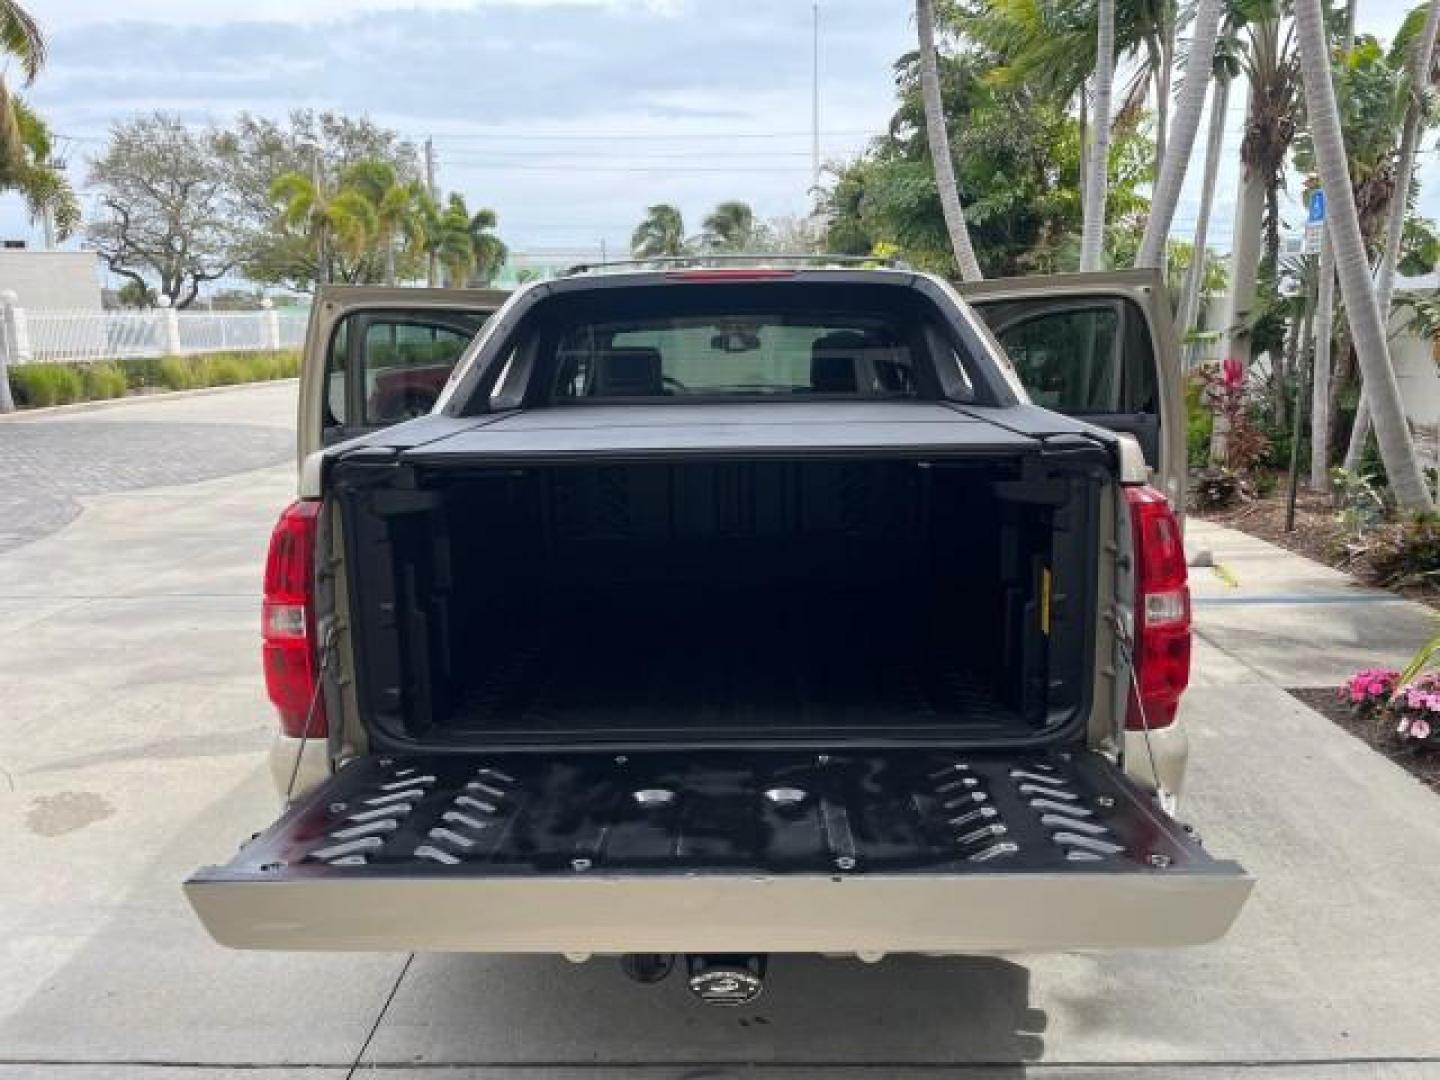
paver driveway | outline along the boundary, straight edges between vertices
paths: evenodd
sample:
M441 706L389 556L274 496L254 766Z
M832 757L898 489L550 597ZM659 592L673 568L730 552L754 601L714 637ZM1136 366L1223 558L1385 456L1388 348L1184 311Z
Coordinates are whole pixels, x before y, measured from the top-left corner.
M84 512L61 528L0 555L0 1054L0 1080L258 1076L522 1077L936 1076L1440 1077L1440 919L1440 799L1291 698L1281 687L1335 680L1356 660L1404 652L1429 623L1423 612L1359 592L1341 577L1238 535L1195 525L1193 534L1234 571L1237 588L1202 570L1196 580L1201 639L1187 711L1195 750L1186 811L1215 851L1242 860L1261 881L1235 932L1220 945L1188 952L893 960L874 966L824 958L777 959L765 998L750 1011L704 1009L675 980L654 989L631 985L604 961L573 968L561 959L241 954L214 947L191 918L177 886L192 866L222 858L275 810L261 758L271 727L257 667L258 579L269 525L294 488L290 463L196 482L73 495ZM289 440L294 388L271 386L22 422L46 429L104 423L161 425L177 459L203 456L237 430L270 429L256 444ZM0 420L0 451L18 425Z

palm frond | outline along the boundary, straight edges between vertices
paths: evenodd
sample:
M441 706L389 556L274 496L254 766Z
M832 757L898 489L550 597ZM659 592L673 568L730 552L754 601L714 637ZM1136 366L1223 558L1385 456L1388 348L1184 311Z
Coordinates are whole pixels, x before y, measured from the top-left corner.
M43 35L33 17L16 0L0 0L0 49L16 58L20 63L27 85L33 81L47 60L47 46Z

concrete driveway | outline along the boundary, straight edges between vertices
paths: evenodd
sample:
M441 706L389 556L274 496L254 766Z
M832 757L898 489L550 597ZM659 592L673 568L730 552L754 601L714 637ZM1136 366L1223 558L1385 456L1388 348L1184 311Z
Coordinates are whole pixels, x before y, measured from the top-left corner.
M293 955L230 953L210 943L184 905L178 884L196 864L222 860L276 809L261 758L272 727L257 664L258 581L269 526L294 487L287 450L294 386L273 386L0 423L0 475L14 504L14 459L44 441L59 471L87 467L76 446L102 440L118 464L111 477L66 478L79 516L46 517L0 559L0 1080L186 1077L571 1077L923 1077L1440 1077L1440 918L1440 799L1290 696L1283 687L1331 684L1360 662L1401 658L1430 626L1425 610L1356 588L1343 577L1235 533L1195 524L1191 540L1211 547L1228 573L1196 572L1201 644L1187 715L1195 750L1185 811L1215 852L1241 860L1261 881L1235 932L1216 946L1186 952L893 960L875 966L819 958L778 959L761 1004L736 1013L693 1004L678 978L653 989L630 984L609 963L465 956ZM181 464L210 471L179 476L135 457ZM43 484L49 453L26 475Z

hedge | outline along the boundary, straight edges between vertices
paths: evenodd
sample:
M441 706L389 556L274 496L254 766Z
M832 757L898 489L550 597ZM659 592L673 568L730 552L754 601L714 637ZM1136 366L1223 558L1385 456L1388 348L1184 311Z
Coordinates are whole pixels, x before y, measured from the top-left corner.
M299 373L300 357L298 350L221 353L201 355L107 360L84 363L35 363L9 366L9 380L17 408L29 408L121 397L130 392L151 389L178 390L247 383L295 377Z

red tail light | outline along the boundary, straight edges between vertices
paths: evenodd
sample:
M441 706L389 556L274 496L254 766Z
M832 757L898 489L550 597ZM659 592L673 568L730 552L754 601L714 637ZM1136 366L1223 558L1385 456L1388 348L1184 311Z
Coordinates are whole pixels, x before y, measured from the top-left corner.
M312 737L326 735L327 723L322 700L315 700L318 672L313 603L316 523L322 504L313 500L292 503L282 514L272 533L265 569L262 620L263 664L268 696L279 712L281 732L294 738L308 734ZM309 715L312 701L316 702L314 716Z
M1151 487L1131 487L1124 489L1132 523L1136 586L1134 661L1138 698L1132 685L1125 726L1131 730L1156 729L1174 723L1178 702L1189 681L1191 648L1191 614L1187 567L1180 527L1165 495Z

